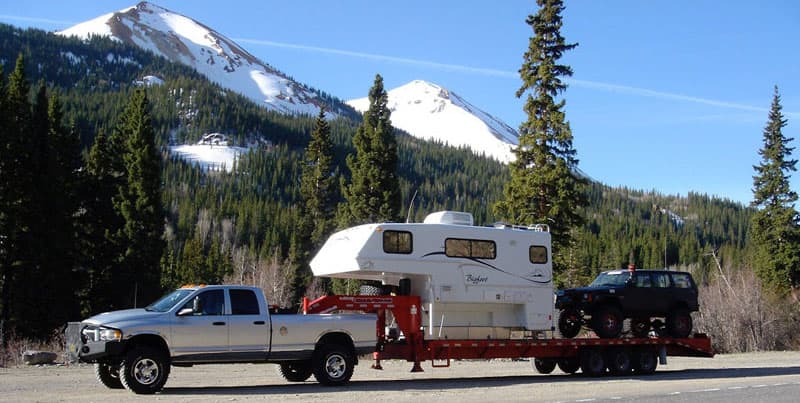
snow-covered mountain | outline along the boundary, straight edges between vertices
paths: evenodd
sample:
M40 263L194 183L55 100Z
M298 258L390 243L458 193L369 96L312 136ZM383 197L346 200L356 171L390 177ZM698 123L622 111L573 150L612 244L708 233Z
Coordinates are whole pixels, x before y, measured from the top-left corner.
M149 50L174 62L178 62L194 68L213 82L237 92L269 109L288 114L305 114L316 115L322 102L318 93L294 81L252 55L227 37L192 19L147 2L142 2L134 6L81 23L57 33L66 36L76 36L86 39L91 35L105 36Z
M476 107L453 92L434 84L424 81L417 80L388 91L388 105L391 111L391 121L393 126L401 129L418 138L441 141L452 146L465 146L471 148L477 154L485 154L502 162L510 162L514 158L511 148L518 144L518 135L516 131L500 120ZM369 98L361 98L346 102L362 113L369 108Z

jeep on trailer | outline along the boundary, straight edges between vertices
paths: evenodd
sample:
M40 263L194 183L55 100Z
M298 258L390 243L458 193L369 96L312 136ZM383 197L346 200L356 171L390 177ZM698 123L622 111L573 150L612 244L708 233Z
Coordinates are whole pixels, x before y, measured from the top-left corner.
M557 292L556 307L559 311L558 327L563 337L571 338L576 337L584 325L595 331L600 338L614 338L621 335L624 320L630 318L630 330L634 337L646 337L652 329L659 333L665 330L668 335L677 338L689 337L692 330L692 319L690 313L698 310L698 294L696 285L689 273L683 272L659 270L629 270L604 271L587 287L561 290ZM652 318L664 318L664 322Z

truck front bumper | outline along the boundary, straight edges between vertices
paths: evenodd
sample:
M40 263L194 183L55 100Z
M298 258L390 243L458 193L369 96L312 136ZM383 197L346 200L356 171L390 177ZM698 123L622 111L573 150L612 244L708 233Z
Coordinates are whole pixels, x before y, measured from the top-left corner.
M82 343L79 353L79 357L80 361L88 363L96 362L108 357L119 356L124 352L124 343L120 341L96 341L98 342L89 341L83 344Z

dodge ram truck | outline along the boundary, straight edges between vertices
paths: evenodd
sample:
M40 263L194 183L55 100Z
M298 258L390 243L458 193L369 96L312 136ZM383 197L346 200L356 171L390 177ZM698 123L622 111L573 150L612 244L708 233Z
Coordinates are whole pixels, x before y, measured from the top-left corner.
M217 363L279 363L281 373L288 381L303 382L313 375L322 385L341 385L349 381L359 356L374 352L377 343L375 314L271 314L262 290L254 287L226 285L185 286L170 293L143 309L132 309L102 313L81 322L80 361L94 364L96 378L108 388L125 388L137 394L154 394L164 387L172 367Z

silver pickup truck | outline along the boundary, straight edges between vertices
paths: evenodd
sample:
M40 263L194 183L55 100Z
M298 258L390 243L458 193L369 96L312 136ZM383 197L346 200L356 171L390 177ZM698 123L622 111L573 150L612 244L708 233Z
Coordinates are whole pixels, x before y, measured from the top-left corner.
M148 394L160 391L166 383L171 367L215 363L278 363L284 377L289 381L303 382L313 374L318 382L325 385L340 385L349 381L359 356L373 352L376 346L376 316L364 314L317 314L311 315L271 314L262 291L256 287L211 285L207 286L186 286L172 292L145 308L102 313L81 322L80 361L94 363L96 378L108 388L125 388L137 394Z

